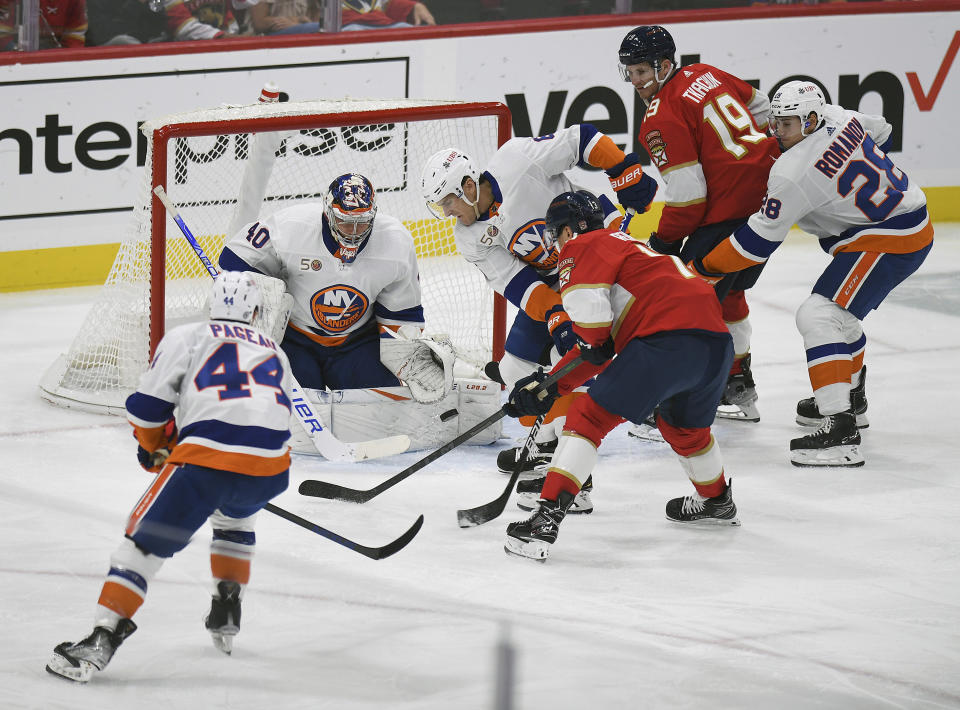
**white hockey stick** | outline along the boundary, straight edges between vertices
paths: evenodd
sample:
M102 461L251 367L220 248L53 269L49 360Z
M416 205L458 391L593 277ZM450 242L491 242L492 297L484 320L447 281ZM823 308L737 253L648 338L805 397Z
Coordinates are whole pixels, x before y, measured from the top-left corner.
M406 451L410 445L410 439L405 435L397 435L369 441L348 443L338 440L328 428L324 426L310 403L302 392L299 383L291 376L293 382L292 393L292 409L299 422L319 453L325 458L332 461L360 461L388 456ZM204 252L202 247L186 225L163 188L159 185L153 190L196 253L198 258L213 278L219 273Z

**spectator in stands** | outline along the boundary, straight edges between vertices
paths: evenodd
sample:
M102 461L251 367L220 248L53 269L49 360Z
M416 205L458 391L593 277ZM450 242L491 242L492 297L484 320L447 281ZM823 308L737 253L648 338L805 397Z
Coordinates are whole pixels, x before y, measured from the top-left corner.
M186 40L215 39L239 34L239 29L233 10L246 10L256 5L259 0L164 0L166 10L168 31L173 40Z
M342 0L342 31L395 28L437 24L434 17L425 5L414 0Z
M88 46L124 45L163 41L169 39L166 33L166 13L162 1L152 0L87 0L87 11L90 25L85 39Z
M44 0L40 5L39 30L39 49L55 48L75 48L84 46L87 23L86 0ZM18 30L17 25L16 0L0 0L0 51L17 49Z
M314 33L319 31L319 22L321 9L317 0L262 0L250 10L250 17L253 31L257 34L268 35Z

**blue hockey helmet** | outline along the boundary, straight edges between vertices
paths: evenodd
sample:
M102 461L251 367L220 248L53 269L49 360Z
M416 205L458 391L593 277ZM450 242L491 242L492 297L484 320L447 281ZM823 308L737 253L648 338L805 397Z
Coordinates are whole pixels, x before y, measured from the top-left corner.
M573 192L565 192L558 195L551 201L546 213L543 239L545 246L549 249L555 245L564 227L569 227L575 235L603 228L604 224L604 213L599 201L593 194L586 190L580 190Z
M355 259L359 249L372 232L374 219L377 211L374 188L368 178L356 173L347 173L334 179L324 197L324 213L331 233L340 245L339 255L343 262L350 263Z
M619 60L621 72L625 80L630 81L626 70L627 66L647 62L658 72L660 68L660 60L667 59L675 66L676 45L671 35L664 27L657 25L647 25L637 27L629 32L622 40L619 51Z

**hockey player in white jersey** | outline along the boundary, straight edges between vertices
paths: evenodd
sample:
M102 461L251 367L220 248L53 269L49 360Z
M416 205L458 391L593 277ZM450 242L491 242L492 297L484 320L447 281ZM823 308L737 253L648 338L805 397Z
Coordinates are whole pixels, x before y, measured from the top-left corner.
M436 218L457 217L453 232L459 252L482 272L488 284L520 310L506 338L505 354L499 364L499 374L508 387L551 359L551 349L562 356L578 343L557 291L557 249L543 244L543 207L558 193L576 189L564 172L579 165L604 168L623 207L645 212L658 189L655 180L643 172L636 154L627 155L608 137L589 124L579 124L536 138L518 137L507 141L482 172L466 154L455 148L441 149L428 160L421 175L424 199ZM547 415L525 469L543 468L551 458L571 397L561 398ZM497 461L501 471L512 471L520 449L503 451ZM601 197L609 223L620 216L609 198Z
M227 243L218 260L222 269L254 271L284 280L294 303L282 347L289 357L294 375L303 388L336 390L396 386L402 378L417 402L438 402L452 385L452 354L434 341L420 338L424 322L416 254L412 236L398 219L378 213L373 185L362 175L350 173L334 178L322 202L292 206L240 229Z
M866 339L860 322L885 299L892 289L918 269L933 245L933 227L927 212L924 193L886 154L892 128L882 117L867 115L825 103L821 90L811 82L795 81L783 85L771 102L772 128L784 152L771 169L764 205L747 222L694 266L707 281L765 261L782 242L793 223L819 239L821 247L833 257L796 313L796 324L803 338L813 397L797 403L797 423L819 427L814 433L791 441L791 461L797 466L858 466L864 464L859 428L867 427L864 354Z
M240 625L241 598L249 579L255 540L254 525L257 512L288 487L291 372L287 358L270 336L259 329L262 295L251 274L224 271L214 281L209 320L175 327L164 336L137 389L125 402L138 444L138 459L142 467L157 475L131 513L123 541L110 558L110 568L95 608L93 632L81 641L59 643L45 669L51 673L81 683L106 667L118 646L137 629L132 618L143 602L150 582L165 560L184 548L207 519L214 529L209 553L214 586L211 607L205 623L216 647L229 654Z

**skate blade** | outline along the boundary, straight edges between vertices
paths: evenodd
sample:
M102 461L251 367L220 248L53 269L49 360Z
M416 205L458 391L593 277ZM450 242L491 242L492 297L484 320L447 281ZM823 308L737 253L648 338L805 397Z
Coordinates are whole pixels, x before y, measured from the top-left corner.
M751 403L745 403L741 405L733 404L722 404L718 405L716 413L716 418L721 419L736 420L754 423L760 421L760 416L759 411L755 405Z
M790 454L791 464L800 467L859 467L866 463L858 445L848 445L846 446L839 446L821 450L792 450Z
M45 667L47 672L59 677L78 683L87 683L98 669L90 662L83 660L78 660L75 663L55 652Z
M592 501L581 492L576 497L573 503L567 512L568 515L585 514L589 514L593 512L594 508ZM539 494L535 493L519 493L517 501L517 507L526 512L530 512L538 508Z
M823 422L823 418L815 418L805 417L798 414L795 420L797 424L807 427L819 427ZM856 426L860 429L869 428L869 420L865 414L858 414L856 417Z
M508 536L504 549L507 554L533 560L541 563L545 562L549 555L550 544L539 540L533 540L525 542Z
M234 637L238 634L239 628L235 626L226 626L216 631L210 631L212 641L215 647L226 655L231 655Z
M658 443L664 443L664 440L657 427L644 424L634 424L628 431L628 436L642 440Z
M741 522L738 516L729 519L725 519L710 517L701 518L694 520L681 520L665 516L667 520L681 525L690 526L715 527L720 527L741 526Z

